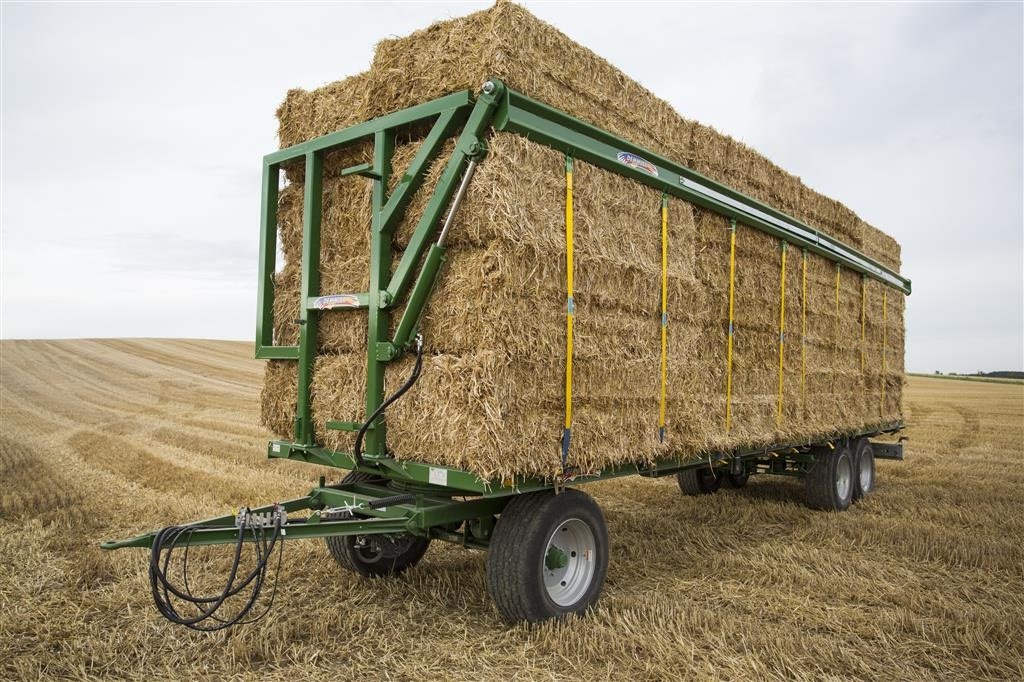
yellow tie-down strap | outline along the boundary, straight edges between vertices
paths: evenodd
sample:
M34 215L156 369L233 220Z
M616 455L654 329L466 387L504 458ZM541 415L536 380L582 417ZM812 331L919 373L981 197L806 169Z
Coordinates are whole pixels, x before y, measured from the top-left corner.
M574 343L573 338L574 316L575 308L573 275L574 271L573 198L573 157L566 156L565 174L566 178L566 199L565 203L567 290L566 325L565 405L564 422L561 444L561 458L563 471L567 466L568 454L571 441L572 416L573 352Z
M667 335L668 317L667 313L668 291L668 195L663 193L661 205L661 341L660 376L659 431L660 443L665 441L666 420L667 378Z
M807 250L803 248L802 253L801 292L801 381L800 385L801 397L801 409L806 411L806 333L807 285Z
M734 321L735 260L736 230L736 220L730 220L730 248L729 271L728 318L726 385L725 428L726 435L730 432L731 422L731 402L732 380Z
M865 364L865 352L866 330L866 285L867 277L862 274L861 279L861 316L860 362L861 373L864 374Z
M836 262L835 290L835 308L834 331L834 346L836 353L838 353L839 345L839 330L840 308L840 296L841 274L842 267L840 263Z
M883 289L882 301L883 317L882 361L882 369L880 383L880 415L884 416L885 411L886 391L887 355L888 331L887 298L887 290Z
M788 243L782 240L781 245L780 300L779 339L778 385L777 414L776 419L778 427L782 424L784 400L784 354L785 332L786 271Z

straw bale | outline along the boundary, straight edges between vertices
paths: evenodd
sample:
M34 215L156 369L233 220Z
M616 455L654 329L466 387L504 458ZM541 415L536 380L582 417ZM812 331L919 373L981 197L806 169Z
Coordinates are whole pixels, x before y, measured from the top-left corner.
M582 473L666 455L693 457L709 451L834 436L899 418L902 405L903 297L889 290L883 331L880 283L867 282L863 341L861 337L861 278L841 269L837 311L835 264L808 253L806 297L802 283L802 252L791 247L783 283L778 240L742 224L737 228L732 420L724 430L730 233L726 219L676 199L670 200L667 440L658 442L661 246L659 192L578 161L575 174L575 260L574 431L570 464ZM480 166L450 235L446 263L420 324L429 348L421 380L387 415L389 442L396 456L468 469L487 479L559 472L558 442L564 405L565 313L564 159L561 154L507 133L491 133L487 158ZM837 202L815 192L749 147L707 126L687 120L604 61L514 5L503 2L488 10L379 43L370 72L309 93L292 90L279 111L283 146L356 122L500 77L512 86L718 179L898 268L899 245ZM320 267L322 293L364 292L368 285L371 183L362 177L337 177L341 168L370 158L368 144L327 158ZM319 442L350 451L353 434L325 430L328 419L364 419L366 311L331 311L321 316L313 381L313 413ZM279 343L297 342L302 222L302 168L292 167L280 196L279 221L285 265L275 277L275 335ZM295 363L269 362L262 400L264 423L287 437L294 427ZM393 268L398 262L455 145L446 144L393 236ZM392 191L418 149L419 130L396 141ZM781 286L786 290L785 344L782 359L782 420L778 421ZM387 391L397 388L410 371L411 357L386 367Z
M312 91L297 89L289 90L284 100L277 110L277 118L279 122L278 135L282 149L358 123L367 118L366 100L369 72L364 72L336 82L331 83Z
M899 271L901 264L901 247L895 239L874 227L864 223L863 253L896 271Z

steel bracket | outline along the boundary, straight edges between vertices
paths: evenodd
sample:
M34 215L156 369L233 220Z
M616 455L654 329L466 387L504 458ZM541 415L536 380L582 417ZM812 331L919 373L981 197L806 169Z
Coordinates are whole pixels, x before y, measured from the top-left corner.
M342 177L350 175L357 175L371 179L378 180L382 177L380 172L374 169L373 165L369 163L365 163L343 169L340 173Z
M895 443L886 443L872 442L871 445L876 459L884 459L902 461L904 458L904 452L903 441Z
M400 355L401 349L390 342L384 341L378 341L376 344L376 360L383 362L390 362Z

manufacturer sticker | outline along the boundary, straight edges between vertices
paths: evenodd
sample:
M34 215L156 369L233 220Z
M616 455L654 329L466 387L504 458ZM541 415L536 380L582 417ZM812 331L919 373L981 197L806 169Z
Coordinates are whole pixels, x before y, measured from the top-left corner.
M443 486L447 486L448 476L448 471L445 469L430 467L429 470L429 483L433 485Z
M314 307L319 310L327 310L339 308L355 308L359 307L358 296L350 294L320 296L315 300Z
M618 152L617 157L618 161L626 165L649 174L658 178L659 173L657 167L646 159L631 153L625 152Z

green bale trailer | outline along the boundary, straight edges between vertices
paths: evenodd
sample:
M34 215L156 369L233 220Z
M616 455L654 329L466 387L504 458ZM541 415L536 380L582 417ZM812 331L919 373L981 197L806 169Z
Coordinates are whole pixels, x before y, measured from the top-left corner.
M774 474L804 478L807 504L815 509L841 511L875 488L875 459L903 459L902 443L871 442L873 437L896 434L905 426L900 421L818 442L785 442L755 449L709 453L692 460L670 459L606 469L594 475L567 475L561 480L486 481L467 471L396 458L387 447L384 411L414 384L422 365L422 340L417 327L445 257L445 241L478 164L485 159L489 131L508 131L566 154L567 165L577 158L764 232L909 295L911 282L878 262L799 221L678 164L515 91L493 78L476 93L463 91L384 116L266 155L263 162L256 358L293 360L299 365L295 439L270 441L267 456L350 470L339 484L327 485L324 479L303 497L101 544L104 549L149 548L152 591L158 610L172 621L199 630L218 629L253 619L253 609L287 539L322 538L339 565L361 576L392 577L415 565L435 539L487 552L487 585L497 609L507 622L536 622L584 612L598 601L610 558L607 525L594 499L572 486L629 475L650 477L675 476L684 495L706 495L725 487L742 487L753 474ZM374 162L342 170L373 179L370 286L366 292L323 295L318 284L323 166L327 152L371 140ZM311 411L311 382L319 313L340 308L368 310L368 349L364 423L328 422L328 428L356 431L354 452L328 450L316 442ZM278 183L283 164L305 163L300 334L297 346L276 346L273 341L273 276L276 263ZM172 555L186 559L189 546L233 545L233 566L221 594L198 596L169 577ZM445 142L455 136L458 143L393 274L391 236ZM387 191L396 136L414 129L428 131L412 163L392 192ZM392 396L384 396L384 367L409 352L417 356L412 376ZM403 310L390 337L392 311ZM246 564L243 551L255 557Z

